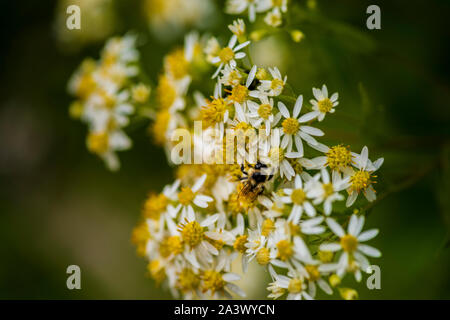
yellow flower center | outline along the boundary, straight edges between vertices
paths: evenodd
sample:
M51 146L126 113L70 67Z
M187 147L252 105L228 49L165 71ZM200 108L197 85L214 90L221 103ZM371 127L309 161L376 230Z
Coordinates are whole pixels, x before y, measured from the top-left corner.
M308 273L309 280L311 281L315 281L319 279L320 277L320 273L317 266L313 265L306 265L305 268Z
M265 219L262 225L262 230L261 234L266 237L275 229L275 225L273 220L269 219Z
M161 255L162 256L166 258L172 254L176 255L181 253L183 251L183 247L181 239L179 236L172 236L167 238L161 243L159 250Z
M234 127L235 131L242 130L245 132L249 129L253 128L252 127L251 125L245 122L240 122Z
M79 119L83 113L84 107L83 105L79 100L72 102L69 108L69 112L70 116L74 119Z
M357 238L352 235L348 234L345 234L340 240L341 248L342 246L343 250L350 253L355 251L357 248L358 242Z
M178 194L178 198L179 202L183 205L187 205L190 204L195 197L195 193L188 187L183 187L179 193Z
M330 150L326 153L327 159L327 165L333 170L341 170L341 169L349 166L352 162L352 157L350 149L341 145L337 145L329 149Z
M184 54L184 50L180 49L178 49L168 55L165 59L165 67L167 72L171 74L176 79L180 79L184 77L188 72L188 62L185 58Z
M168 203L168 199L163 193L157 195L153 194L150 194L148 198L145 202L144 204L143 213L144 217L155 220L159 219L160 215L165 209Z
M210 290L214 293L215 292L223 289L225 285L225 281L223 280L222 276L219 272L212 270L206 270L203 275L202 280L203 278L203 286L202 286L204 291Z
M256 255L256 259L259 264L262 265L267 265L270 261L270 253L268 249L264 247L260 249L259 249Z
M284 133L291 135L293 135L297 133L300 127L300 125L297 119L291 118L286 118L282 123Z
M157 99L161 108L166 109L170 108L175 100L176 96L176 90L174 86L170 80L165 76L161 76L157 87L156 90Z
M180 290L185 291L189 291L193 290L197 288L200 282L200 280L198 276L190 269L188 268L184 268L178 275L178 277L176 285Z
M166 140L166 134L171 115L169 111L165 110L164 110L157 113L155 121L152 126L149 127L151 132L155 138L155 142L159 145L164 145L164 144Z
M144 103L147 101L150 94L150 88L142 83L140 83L132 88L132 96L133 100L140 103Z
M322 186L324 191L325 197L328 197L334 193L334 189L332 183L326 183L328 184L323 184Z
M162 282L165 278L166 274L165 275L165 271L161 264L159 260L153 260L148 264L147 269L150 275L158 284Z
M271 114L272 110L272 106L269 104L261 104L259 108L258 109L258 114L262 119L267 120Z
M288 291L291 293L300 293L302 290L302 284L303 286L302 280L297 278L294 278L290 280L288 286Z
M190 246L191 248L196 246L201 243L204 237L204 233L203 229L198 222L194 221L188 223L183 227L181 231L182 237L184 242Z
M372 184L374 182L371 180L371 176L370 173L366 171L361 170L356 172L355 173L350 179L352 190L359 192L362 190L364 190Z
M293 252L292 243L287 240L282 240L277 243L278 254L278 258L279 258L283 261L285 261L289 259L293 254Z
M223 121L225 113L228 109L228 105L226 101L222 98L218 98L208 103L208 105L202 108L201 113L202 118L203 122L207 127L212 126Z
M232 49L228 47L224 47L219 53L219 57L222 63L227 63L233 59L234 57L234 53Z
M302 205L306 199L306 195L303 189L294 189L291 195L291 199L293 203L298 205Z
M272 80L271 84L271 88L272 90L277 92L281 92L284 86L284 84L283 80L276 78Z
M137 249L137 254L140 256L144 256L146 251L146 246L147 242L150 238L150 233L148 229L147 223L143 222L134 228L132 234L131 239L132 243L136 245Z
M247 100L246 99L248 95L248 89L246 86L242 85L237 85L232 89L231 94L229 97L230 100L234 102L241 103L242 103Z
M271 148L269 152L269 157L271 162L274 163L280 163L283 161L285 157L284 150L280 148Z
M333 106L333 104L329 98L325 98L325 99L318 101L318 108L320 112L324 113L329 112L332 110Z
M242 253L245 253L247 249L245 246L245 245L247 242L248 235L242 235L238 237L237 237L233 245L233 248L238 251Z
M320 262L327 263L331 262L334 256L333 252L329 251L323 251L319 250L318 254Z
M109 138L107 133L90 133L87 139L87 146L89 151L96 154L100 154L100 155L108 151L109 145Z

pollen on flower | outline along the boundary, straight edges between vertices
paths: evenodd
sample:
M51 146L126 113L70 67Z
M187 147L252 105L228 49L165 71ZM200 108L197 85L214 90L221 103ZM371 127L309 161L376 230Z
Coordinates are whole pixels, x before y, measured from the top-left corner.
M223 98L219 98L213 100L203 107L201 111L201 115L203 123L206 127L213 126L218 123L223 122L225 113L228 109L229 105Z
M163 240L160 246L159 251L162 257L166 258L172 254L175 255L180 254L183 250L183 246L181 238L178 236L172 236Z
M159 260L155 259L157 260L153 260L148 264L147 269L150 275L156 282L158 284L160 283L165 279L166 275L165 271Z
M156 89L156 94L159 105L162 109L166 109L170 108L175 100L176 96L176 90L174 86L170 80L165 75L161 75L159 79L158 85Z
M284 87L284 83L283 80L276 78L272 80L271 85L271 89L276 92L281 93Z
M320 277L320 273L318 269L318 266L314 265L306 265L305 268L308 274L308 279L311 281L315 281L319 279Z
M171 116L169 111L165 110L164 110L157 113L155 121L153 125L149 127L152 134L153 134L155 141L158 145L164 145L164 144L166 140L166 133L170 119Z
M273 220L271 219L265 219L262 225L261 232L262 235L266 237L275 229L275 224Z
M269 104L261 104L258 109L258 114L262 119L267 120L271 114L272 112L272 106Z
M142 222L134 228L131 236L131 240L134 245L136 245L137 254L140 256L144 256L146 252L146 248L147 242L150 238L150 233L148 229L147 223L143 222Z
M219 57L222 63L227 63L234 59L234 53L232 49L228 47L224 47L219 53Z
M155 194L150 194L146 201L145 201L143 209L143 213L144 217L155 220L159 219L160 215L165 209L168 203L168 199L163 193L157 195Z
M214 293L214 292L219 291L223 289L225 285L225 282L222 277L221 273L218 272L213 270L206 270L203 274L202 278L203 282L202 284L202 288L205 292L209 290Z
M131 93L133 100L140 103L144 103L147 101L150 94L150 88L144 84L142 83L133 86L131 92Z
M360 171L356 171L354 175L350 178L351 185L351 189L354 191L359 192L368 188L373 182L371 179L372 178L369 172L362 170L358 170Z
M324 263L328 263L332 261L334 256L334 253L331 251L325 251L319 250L318 255L320 261Z
M326 98L319 101L318 102L318 108L320 112L325 113L329 112L332 110L333 106L333 104L329 98Z
M188 62L185 58L184 51L183 49L176 49L165 57L165 65L166 72L167 72L172 75L175 79L180 79L182 78L188 74Z
M262 265L267 265L270 261L270 253L268 249L264 247L260 249L259 249L256 255L256 259L259 264Z
M330 148L328 152L326 154L327 158L327 162L326 164L331 168L329 169L340 171L344 168L350 166L352 162L352 157L351 152L349 148L342 145L338 145Z
M303 283L301 279L297 278L294 278L290 280L288 286L288 291L291 293L299 293L302 291L303 287Z
M282 123L282 125L284 133L291 135L293 135L297 133L300 127L300 125L297 119L291 118L286 118Z
M277 257L284 261L288 260L293 254L293 251L292 244L290 241L286 240L281 240L276 244L278 251L278 255Z
M358 245L358 241L356 237L352 235L348 234L345 234L340 240L341 248L342 246L343 250L350 253L355 251L356 250Z
M245 253L247 249L245 245L247 242L248 235L242 235L238 237L237 237L233 245L233 248L238 251L242 253Z
M322 184L323 189L325 197L328 197L334 193L334 189L332 183L325 183L327 184Z
M291 199L294 204L298 205L302 205L306 199L306 194L303 189L294 189L291 195Z
M187 205L191 203L195 197L195 193L193 192L191 188L187 187L183 187L179 193L178 194L178 198L179 202L183 205Z
M108 151L109 145L109 138L107 133L91 133L88 135L87 142L87 146L89 151L96 154L103 154Z
M181 231L182 237L184 242L190 246L191 248L197 246L202 241L204 237L204 233L203 229L198 222L194 221L192 221L184 225L181 225Z
M178 275L178 278L176 284L177 288L178 288L183 291L189 291L194 290L198 287L200 283L200 279L197 274L194 273L192 269L188 268L184 268Z
M231 94L228 97L229 100L234 102L241 103L245 102L247 98L248 94L248 88L245 86L240 84L236 86L231 90Z

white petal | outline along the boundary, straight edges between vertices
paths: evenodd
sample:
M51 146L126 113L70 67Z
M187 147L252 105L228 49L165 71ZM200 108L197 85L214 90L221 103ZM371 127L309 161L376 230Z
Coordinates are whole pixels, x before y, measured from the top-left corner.
M301 95L299 95L296 101L293 112L293 118L297 118L301 111L303 100L303 96Z
M371 229L361 233L358 237L358 241L360 242L364 242L372 239L378 235L379 231L378 229Z
M341 226L333 219L331 218L327 218L326 221L331 230L337 235L337 236L342 237L346 234L345 233Z
M278 104L278 108L283 116L286 118L289 118L290 116L289 112L287 108L284 104L283 102L279 101Z
M377 258L381 256L381 252L377 249L373 247L367 245L361 244L359 244L357 248L359 248L357 249L368 256Z

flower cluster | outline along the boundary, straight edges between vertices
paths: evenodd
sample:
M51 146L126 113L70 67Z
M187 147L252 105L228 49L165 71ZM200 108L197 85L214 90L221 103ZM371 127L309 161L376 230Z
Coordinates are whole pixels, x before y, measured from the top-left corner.
M254 262L266 268L272 279L267 288L269 298L311 299L316 296L317 287L327 294L332 294L337 287L344 298L354 297L356 293L351 289L340 287L341 279L349 272L359 281L370 265L367 257L378 257L382 254L376 249L364 243L377 235L378 229L363 231L365 216L356 209L352 212L344 208L352 206L361 192L370 202L375 199L376 170L382 165L384 159L370 160L367 146L359 153L352 152L348 146L342 145L327 146L318 140L326 134L318 126L338 105L338 93L329 95L327 87L313 88L310 105L304 104L303 96L286 95L287 79L276 67L266 69L250 64L244 24L241 19L229 27L234 34L224 47L214 37L202 44L192 35L186 39L184 48L169 54L164 61L164 70L157 89L159 108L153 128L156 140L167 146L173 146L172 133L180 128L194 129L194 121L201 121L202 134L191 139L195 149L199 144L214 162L179 165L177 172L178 179L159 194L150 194L143 207L142 220L134 230L132 238L139 254L148 258L148 273L158 283L164 283L176 297L191 298L229 298L235 295L245 296L245 292L233 282L246 275L248 264ZM224 131L259 132L255 153L247 152L253 146L246 146L242 155L233 144L231 152L237 159L232 163L218 161L230 147L224 147ZM198 91L196 100L188 98L187 91L194 73L204 66L204 61L217 68L212 73L214 88L209 99L204 99ZM219 138L212 142L203 139L212 129ZM233 270L233 262L240 258L241 270Z
M253 22L255 21L257 13L265 13L264 21L268 25L274 27L278 27L283 23L282 14L287 12L288 6L288 0L227 0L226 7L226 12L230 14L242 14L248 12L249 21Z
M103 159L110 170L117 170L120 165L116 152L131 148L131 141L123 130L129 123L132 116L136 112L136 108L146 103L150 93L150 87L141 82L135 80L139 73L137 63L139 55L135 47L136 36L128 35L121 38L112 38L106 44L98 61L89 58L84 60L81 65L71 78L68 85L69 92L77 98L70 106L70 115L74 118L79 119L88 125L87 147L90 151Z

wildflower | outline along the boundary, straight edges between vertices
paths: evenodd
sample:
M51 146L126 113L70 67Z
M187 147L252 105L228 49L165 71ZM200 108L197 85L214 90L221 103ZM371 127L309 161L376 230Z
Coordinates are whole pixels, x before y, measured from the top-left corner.
M340 240L339 243L328 243L320 245L320 250L336 252L343 250L337 263L329 264L325 264L320 267L322 271L328 271L335 270L338 276L342 277L351 265L353 259L360 264L363 270L366 270L369 265L370 265L365 255L372 257L380 257L381 255L380 251L370 246L360 243L373 239L378 233L378 229L371 229L364 232L361 232L365 221L364 216L359 217L355 215L352 215L346 233L340 225L332 218L327 218L326 222L334 234L338 236Z
M365 145L362 150L361 154L355 157L354 165L358 170L353 172L350 176L350 185L348 189L349 196L346 203L347 207L351 206L357 198L358 194L362 191L368 201L374 201L376 197L375 191L372 186L375 182L376 176L372 174L380 168L384 160L383 158L379 158L378 160L373 163L368 159L368 149Z
M298 152L302 157L304 153L302 139L312 145L317 144L317 141L311 136L323 136L324 134L322 130L309 126L303 125L301 124L311 120L312 115L311 113L307 113L300 117L299 117L301 110L303 101L303 97L300 95L297 99L294 108L292 118L287 108L282 102L278 102L278 108L285 119L282 121L283 133L283 139L281 142L281 148L287 148L288 152L290 152L294 141Z
M247 55L243 52L238 51L242 49L249 45L251 41L247 41L236 46L237 39L236 35L233 35L230 40L227 46L221 49L217 56L213 57L211 61L214 64L219 64L218 68L212 77L213 79L216 78L224 66L228 64L230 67L235 68L237 64L236 61L245 57Z
M238 19L233 21L233 24L229 25L228 27L232 33L238 37L238 39L245 35L246 27L244 22L242 19Z
M338 93L333 93L329 99L328 96L328 91L326 85L322 85L322 89L313 88L313 93L316 100L312 99L309 101L312 105L312 109L316 112L318 121L322 121L327 113L334 113L335 111L334 107L339 104L338 99Z
M292 203L293 205L291 212L288 218L288 221L292 221L295 225L299 223L304 209L310 218L311 217L315 216L316 212L314 208L309 200L307 196L309 190L304 190L302 180L299 175L295 175L294 188L286 188L282 191L288 196L283 197L282 200L285 203Z
M187 218L190 220L195 220L195 215L194 210L192 205L196 205L197 207L204 208L208 207L208 202L214 201L211 197L197 193L202 187L208 175L204 174L203 176L198 179L192 187L193 188L187 187L182 187L181 190L178 194L177 199L181 208L181 218Z
M265 94L271 96L276 96L280 95L283 91L287 80L287 76L286 75L283 79L280 72L278 68L274 67L275 68L269 68L269 71L272 78L271 80L266 79L260 80L261 83L258 89L261 93L261 94Z

